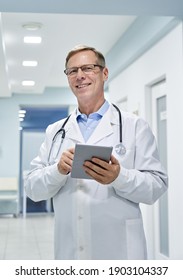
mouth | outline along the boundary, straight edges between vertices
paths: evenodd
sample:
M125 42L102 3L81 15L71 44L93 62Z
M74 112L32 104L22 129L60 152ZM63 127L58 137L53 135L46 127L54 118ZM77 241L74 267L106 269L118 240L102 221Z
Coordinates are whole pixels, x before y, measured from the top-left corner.
M86 83L88 84L84 84L76 85L76 88L81 89L81 88L85 88L91 85L91 83Z

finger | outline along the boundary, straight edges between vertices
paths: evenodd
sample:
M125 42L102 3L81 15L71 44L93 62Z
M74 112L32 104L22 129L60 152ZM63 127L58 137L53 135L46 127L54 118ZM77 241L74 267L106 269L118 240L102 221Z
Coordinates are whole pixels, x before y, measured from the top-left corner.
M94 163L94 164L99 166L100 168L108 170L109 164L109 162L107 162L98 158L92 158L91 162Z
M111 182L115 180L118 175L120 171L120 166L118 160L113 156L111 156L110 163L108 163L100 159L96 158L92 158L92 161L86 161L84 164L84 168L86 173L92 177L94 179L100 183L105 184L111 183Z
M84 168L86 173L87 171L92 177L96 175L95 174L102 176L107 176L108 170L105 169L101 166L97 164L97 165L89 161L87 161L84 164Z
M116 164L119 165L119 162L112 154L110 159L112 164Z
M73 154L74 154L75 150L75 148L73 147L67 150L69 151L69 152Z
M71 172L73 160L74 155L74 151L75 149L73 148L71 148L63 152L57 166L58 166L59 171L63 174L67 174L67 173Z
M99 173L95 170L94 169L90 169L89 167L84 166L84 170L86 173L87 174L95 180L97 181L101 181L101 178L104 178L104 175L100 173Z
M68 159L66 158L73 160L74 156L74 148L71 148L63 152L61 157L66 160Z
M96 164L91 161L85 161L83 165L85 167L98 173L101 173L99 172L102 167L100 165Z
M86 173L87 174L91 177L98 182L102 184L106 184L110 183L113 179L112 178L112 172L110 175L108 171L104 170L103 170L101 174L97 173L93 170L86 167L84 168Z

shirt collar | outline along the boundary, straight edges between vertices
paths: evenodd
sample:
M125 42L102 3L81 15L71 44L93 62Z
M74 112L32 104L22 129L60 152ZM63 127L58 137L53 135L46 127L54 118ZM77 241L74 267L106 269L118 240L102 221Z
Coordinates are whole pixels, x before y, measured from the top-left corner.
M89 116L95 115L99 115L100 117L104 117L103 116L108 109L109 108L109 104L107 100L105 100L104 104L100 107L98 111L90 114ZM76 112L76 119L78 119L78 117L80 118L79 116L83 115L79 110L77 107Z

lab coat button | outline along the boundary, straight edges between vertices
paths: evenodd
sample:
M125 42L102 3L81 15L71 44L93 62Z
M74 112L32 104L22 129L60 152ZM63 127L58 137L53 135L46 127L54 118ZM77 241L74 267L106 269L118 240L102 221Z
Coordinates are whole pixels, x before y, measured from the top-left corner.
M76 185L78 189L81 189L85 186L84 183L82 179L77 179Z
M83 217L79 215L78 218L79 220L83 219Z

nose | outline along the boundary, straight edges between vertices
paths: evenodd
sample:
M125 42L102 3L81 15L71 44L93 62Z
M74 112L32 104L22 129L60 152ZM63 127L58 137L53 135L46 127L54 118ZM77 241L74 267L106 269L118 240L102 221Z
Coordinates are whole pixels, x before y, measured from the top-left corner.
M79 79L85 79L85 74L82 70L81 68L78 68L77 74L76 78Z

